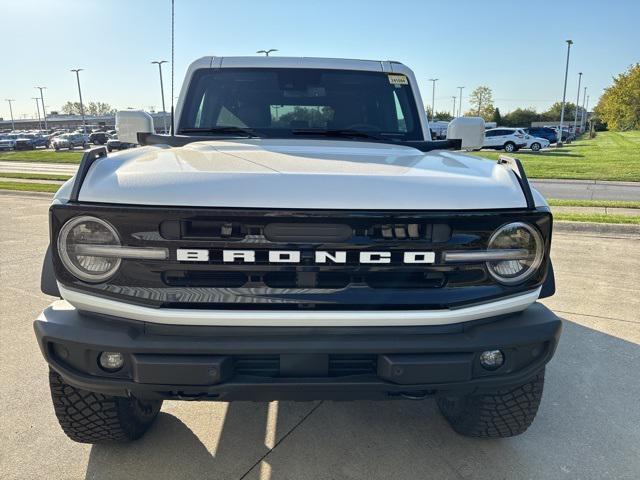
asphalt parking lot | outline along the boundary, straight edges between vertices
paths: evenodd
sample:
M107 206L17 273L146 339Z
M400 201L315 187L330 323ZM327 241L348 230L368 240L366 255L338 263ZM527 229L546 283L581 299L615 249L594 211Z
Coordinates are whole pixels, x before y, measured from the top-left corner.
M52 300L39 292L40 263L47 241L47 198L0 193L1 288L0 363L0 479L163 479L167 478L248 479L420 479L427 478L486 479L639 478L640 467L640 237L611 235L605 238L586 233L555 233L552 255L557 277L558 294L544 302L566 320L559 350L547 370L546 389L538 417L528 432L518 438L496 440L464 439L453 432L439 414L433 400L385 402L243 403L202 403L166 402L156 424L141 441L125 446L95 446L76 444L65 437L55 419L47 385L47 367L39 352L32 330L32 320Z

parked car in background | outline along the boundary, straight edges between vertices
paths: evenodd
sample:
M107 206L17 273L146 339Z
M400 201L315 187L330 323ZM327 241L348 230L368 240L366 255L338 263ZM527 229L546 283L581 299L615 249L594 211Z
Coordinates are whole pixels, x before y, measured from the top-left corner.
M558 135L556 130L552 128L546 127L531 127L523 129L528 134L535 137L543 138L549 141L549 143L556 143Z
M501 127L485 131L485 138L483 148L487 148L501 150L505 150L505 152L514 152L526 146L525 134L521 129Z
M134 147L136 145L129 143L120 141L116 135L112 135L108 140L106 145L109 152L116 150L122 150Z
M109 135L105 132L94 132L89 135L89 142L95 145L102 145L106 144L109 139Z
M84 134L80 133L72 133L60 135L54 138L51 144L56 151L65 148L71 150L78 146L83 147L81 148L85 149L89 147L88 136Z
M0 151L4 151L13 150L15 146L15 138L11 137L13 136L0 136Z
M551 143L546 139L541 137L537 137L526 133L525 129L518 129L518 132L521 132L525 137L526 144L525 148L531 149L532 151L537 152L544 148L547 148Z

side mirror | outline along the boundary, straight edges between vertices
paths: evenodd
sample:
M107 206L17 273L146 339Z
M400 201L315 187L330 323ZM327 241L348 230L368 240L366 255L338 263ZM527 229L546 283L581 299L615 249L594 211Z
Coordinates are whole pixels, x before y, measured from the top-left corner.
M485 124L484 119L477 117L459 117L452 120L449 124L447 130L447 139L458 139L462 140L461 149L466 150L481 149L484 143Z
M116 112L116 128L119 141L128 143L137 144L138 142L137 133L154 133L155 131L153 123L153 119L151 115L143 111L131 110L126 110Z

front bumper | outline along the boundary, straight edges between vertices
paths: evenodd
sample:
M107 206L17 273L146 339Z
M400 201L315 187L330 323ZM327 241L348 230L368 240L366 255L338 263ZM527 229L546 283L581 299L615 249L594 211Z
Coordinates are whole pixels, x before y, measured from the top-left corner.
M45 310L33 324L45 360L69 383L83 389L119 396L134 395L141 398L232 400L250 400L389 399L404 396L415 397L452 391L461 392L519 384L531 377L552 358L560 335L562 321L543 305L536 303L523 312L455 325L383 327L216 327L163 325L81 313L64 301L58 301ZM118 351L124 354L125 364L121 371L114 373L103 372L99 367L98 356L102 351ZM483 370L478 359L481 351L501 349L506 359L503 366L494 371Z

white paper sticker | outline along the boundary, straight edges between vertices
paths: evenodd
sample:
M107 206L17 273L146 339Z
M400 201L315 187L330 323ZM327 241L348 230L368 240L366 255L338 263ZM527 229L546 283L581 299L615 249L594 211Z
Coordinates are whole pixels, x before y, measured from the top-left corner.
M394 85L408 85L408 80L406 76L405 75L391 74L389 75L388 76L389 82Z

